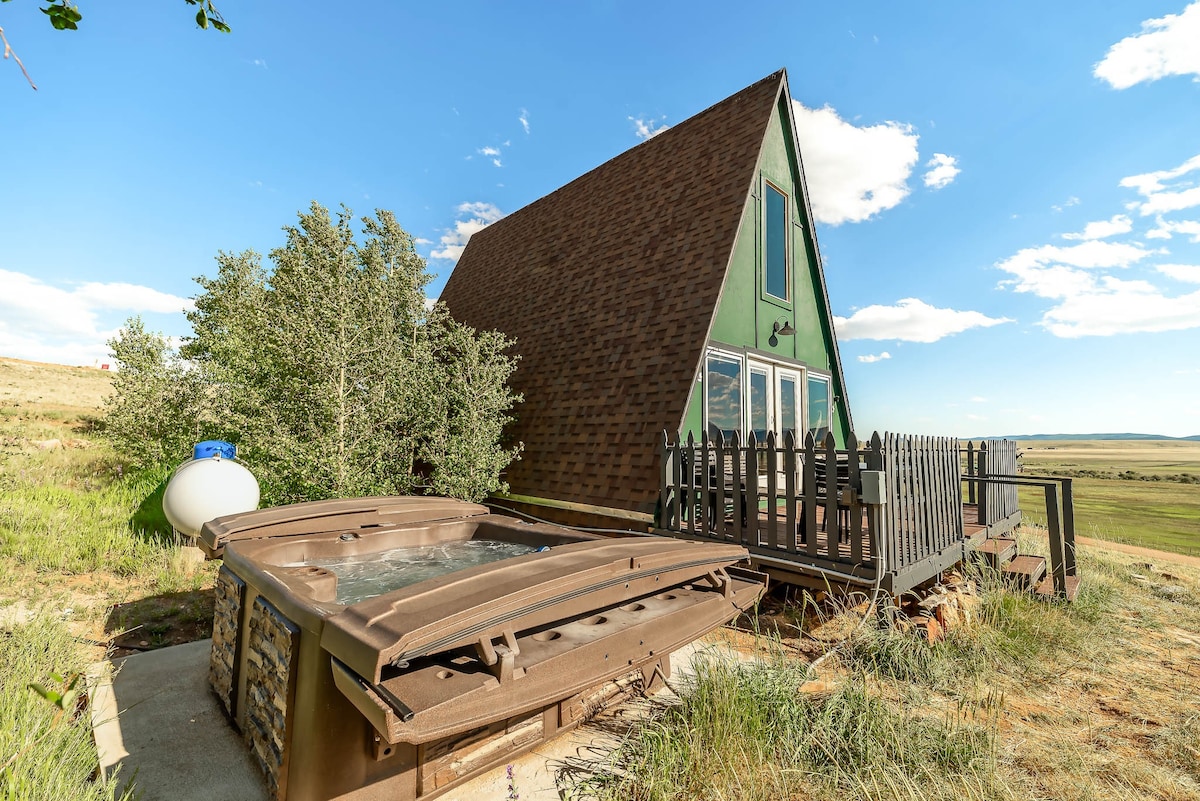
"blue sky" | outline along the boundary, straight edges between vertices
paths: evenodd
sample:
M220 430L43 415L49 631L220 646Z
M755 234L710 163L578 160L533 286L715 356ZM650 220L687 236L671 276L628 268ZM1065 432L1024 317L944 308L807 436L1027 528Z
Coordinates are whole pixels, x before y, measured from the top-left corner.
M281 229L313 200L363 213L386 207L419 241L440 290L469 234L774 71L787 67L856 428L959 435L1128 431L1182 435L1200 434L1200 46L1200 2L923 3L760 3L747 10L715 2L456 4L220 3L233 34L200 31L183 1L80 0L80 31L54 32L34 0L0 4L0 28L39 88L31 90L14 61L1 62L0 355L90 366L106 359L104 342L131 313L173 337L189 332L181 311L196 290L192 277L214 273L216 251L269 250L283 243Z

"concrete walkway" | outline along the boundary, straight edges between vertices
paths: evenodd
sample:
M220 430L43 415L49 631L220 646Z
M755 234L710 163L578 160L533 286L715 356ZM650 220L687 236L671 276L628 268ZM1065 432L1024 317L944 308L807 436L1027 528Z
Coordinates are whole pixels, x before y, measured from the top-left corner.
M88 673L93 723L101 769L106 780L125 784L133 780L143 801L268 801L264 780L251 759L247 746L225 718L208 686L207 672L211 639L98 663ZM608 754L632 722L645 716L649 703L642 698L616 706L588 723L513 761L513 786L523 801L560 801L559 774ZM439 797L448 801L475 801L509 796L509 780L502 766ZM672 655L675 676L686 673L696 653L715 646L692 645Z

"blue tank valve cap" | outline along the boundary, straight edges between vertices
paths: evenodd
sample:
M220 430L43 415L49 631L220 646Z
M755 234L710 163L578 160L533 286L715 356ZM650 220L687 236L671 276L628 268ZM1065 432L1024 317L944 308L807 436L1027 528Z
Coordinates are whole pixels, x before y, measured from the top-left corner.
M193 451L193 458L197 460L208 458L217 457L232 459L236 458L236 446L229 442L217 440L208 440L195 444Z

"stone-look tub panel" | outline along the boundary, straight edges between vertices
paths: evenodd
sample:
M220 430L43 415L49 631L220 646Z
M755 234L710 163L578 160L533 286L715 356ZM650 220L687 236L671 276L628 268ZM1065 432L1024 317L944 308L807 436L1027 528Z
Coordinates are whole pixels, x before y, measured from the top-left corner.
M246 583L223 566L218 575L214 589L214 605L213 644L210 659L209 676L210 684L227 714L233 717L235 713L236 680L235 672L238 661L238 630L245 597Z
M247 684L245 724L243 734L266 776L271 797L281 799L286 795L286 769L290 736L290 718L291 700L294 694L294 681L299 631L295 624L283 617L270 603L259 597L254 602L249 623L248 649L246 662Z

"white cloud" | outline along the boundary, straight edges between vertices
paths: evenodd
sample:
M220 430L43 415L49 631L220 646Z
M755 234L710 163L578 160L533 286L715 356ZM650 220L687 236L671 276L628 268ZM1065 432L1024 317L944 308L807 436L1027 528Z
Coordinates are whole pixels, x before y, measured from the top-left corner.
M659 122L654 120L645 120L640 118L628 117L628 120L634 123L635 133L639 139L644 140L650 139L666 130L670 127L663 122ZM665 120L665 116L661 119Z
M1028 292L1044 298L1064 298L1072 294L1089 291L1095 285L1095 278L1086 271L1101 268L1125 268L1153 254L1139 245L1092 240L1071 246L1048 245L1023 249L1013 256L996 264L996 267L1016 277L1002 282L1006 286L1011 286L1018 292Z
M455 221L454 227L447 230L440 239L441 248L433 250L430 254L430 258L457 261L472 235L505 216L494 204L483 202L463 202L456 209L459 219Z
M1101 239L1121 234L1129 233L1133 227L1132 219L1126 215L1117 214L1109 220L1093 221L1086 224L1083 232L1062 234L1062 238L1068 240L1090 240Z
M495 167L499 168L502 167L502 163L500 159L498 158L493 158L492 161Z
M1200 75L1200 2L1193 2L1180 13L1143 21L1141 33L1127 37L1113 45L1103 59L1094 66L1094 75L1117 89L1125 89L1140 83L1175 75Z
M522 108L518 119L526 135L530 133L530 124L528 118L528 113L526 109Z
M981 396L974 396L970 398L970 402L977 403L986 403L988 398Z
M252 60L252 64L257 67L260 67L264 69L268 69L268 66L266 60L264 59L257 58Z
M927 170L923 177L925 186L937 190L949 185L961 171L957 164L956 157L936 152L926 164Z
M1060 337L1105 336L1123 333L1171 331L1200 327L1200 291L1171 297L1148 280L1119 278L1110 271L1128 269L1155 253L1136 244L1092 240L1068 247L1049 245L1024 249L995 266L1015 277L1001 284L1056 302L1043 315L1040 324L1054 335ZM1157 268L1160 273L1185 280L1192 274L1185 265L1163 265Z
M193 301L143 286L125 283L87 283L66 287L54 286L26 274L0 269L0 353L11 357L70 364L91 364L99 360L108 361L106 340L115 335L124 317L133 314L176 314L193 307Z
M501 151L497 148L488 146L483 148L478 149L478 153L485 156L493 157L497 157L501 155Z
M838 338L846 341L854 339L897 340L930 343L973 328L988 327L1014 321L1008 318L991 318L979 312L937 308L915 298L905 298L893 306L873 305L858 310L848 318L834 317Z
M1181 282L1192 283L1200 283L1200 265L1168 264L1159 264L1155 269L1173 279Z
M898 205L910 192L908 181L918 161L918 136L910 126L891 121L860 128L842 119L831 106L811 110L797 101L793 101L798 136L810 196L817 221L832 225L866 220L879 213Z
M1054 212L1061 212L1065 208L1077 205L1081 202L1079 198L1071 195L1064 203L1050 206Z
M1127 281L1103 275L1090 290L1066 297L1056 306L1045 313L1042 323L1051 333L1059 337L1104 336L1123 333L1172 331L1200 327L1200 290L1186 295L1168 297L1148 282L1139 280Z
M857 357L857 360L862 363L874 363L892 358L889 352L885 351L878 354L873 354L861 355Z
M425 245L432 244L432 240L422 237L416 237L413 241L415 245Z
M1200 206L1200 188L1192 178L1184 177L1193 172L1200 172L1200 154L1189 159L1176 168L1129 176L1120 181L1120 186L1133 189L1143 196L1146 200L1129 204L1131 209L1139 211L1142 216L1165 213Z
M1152 239L1171 239L1175 233L1190 237L1190 243L1200 243L1200 221L1185 220L1181 221L1167 221L1159 217L1155 228L1145 233L1145 237Z

